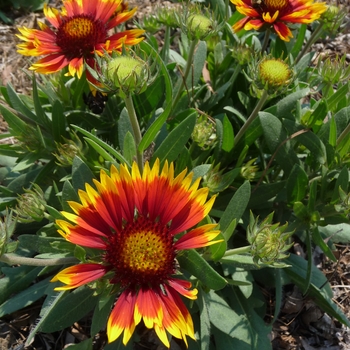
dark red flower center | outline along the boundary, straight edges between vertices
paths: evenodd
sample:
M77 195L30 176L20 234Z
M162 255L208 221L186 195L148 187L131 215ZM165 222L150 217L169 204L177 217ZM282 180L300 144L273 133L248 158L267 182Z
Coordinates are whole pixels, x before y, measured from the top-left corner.
M267 8L271 15L273 15L277 10L281 12L281 10L283 10L289 6L289 0L265 0L261 2L267 7Z
M83 14L70 17L64 19L58 29L56 35L56 43L62 50L67 57L71 58L80 57L84 57L92 55L97 44L106 42L107 32L105 25L99 20L95 20L88 15Z
M136 288L141 287L158 286L166 281L175 271L175 259L176 253L174 247L173 237L169 233L168 227L143 217L138 217L134 222L126 224L122 231L111 234L108 240L109 244L106 253L105 258L106 262L112 266L115 276L111 281L113 283L121 283L122 287Z

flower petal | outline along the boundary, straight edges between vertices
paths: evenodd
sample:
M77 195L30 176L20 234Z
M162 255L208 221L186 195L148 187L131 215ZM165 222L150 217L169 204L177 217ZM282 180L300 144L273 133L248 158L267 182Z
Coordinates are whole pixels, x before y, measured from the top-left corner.
M59 272L51 281L52 282L59 281L65 283L66 285L61 287L57 287L54 289L58 291L61 290L66 290L73 289L93 281L100 278L105 275L107 271L106 267L99 264L82 264L69 267Z

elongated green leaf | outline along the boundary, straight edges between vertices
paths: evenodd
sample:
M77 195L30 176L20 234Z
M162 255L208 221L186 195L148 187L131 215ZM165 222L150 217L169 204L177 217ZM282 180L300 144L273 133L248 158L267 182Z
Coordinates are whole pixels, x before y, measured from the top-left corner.
M63 141L62 137L66 136L66 118L64 114L64 110L62 105L59 100L56 100L53 105L52 110L52 133L53 137L56 142L62 143Z
M272 154L276 153L275 158L287 174L289 174L294 165L300 163L298 158L293 149L290 145L290 142L285 143L288 136L286 132L283 127L282 122L276 117L271 114L263 112L259 112L259 117L264 134L266 142Z
M88 183L92 185L93 185L93 183L92 179L95 178L94 174L92 173L90 169L80 158L76 156L73 161L72 168L72 184L75 190L81 189L85 190L85 184Z
M314 227L312 231L312 237L313 241L317 246L321 248L324 253L328 258L334 262L338 261L337 260L329 246L327 245L321 235L319 229L318 231L318 227Z
M95 308L92 320L91 329L90 334L91 332L91 336L95 336L101 329L105 328L111 309L116 298L115 295L109 295L104 297L104 299L100 299Z
M157 134L160 130L168 117L172 107L172 99L173 89L169 73L166 66L161 58L154 48L146 42L141 42L140 46L146 53L152 56L152 57L157 63L160 70L163 75L165 84L165 103L166 107L162 113L154 122L149 128L144 135L138 147L139 151L142 152L155 140Z
M124 139L123 154L124 156L130 164L133 162L134 158L136 155L136 146L134 138L130 132L127 132Z
M41 267L23 266L17 267L4 267L0 270L6 275L0 279L0 304L6 301L9 296L13 294L18 293L23 290L30 285L33 280L38 274L42 268Z
M45 127L49 130L50 130L51 122L47 116L42 106L42 104L39 98L37 86L36 79L35 75L33 75L33 99L35 111L38 122L39 121L38 125L39 124Z
M10 130L12 130L11 134L16 135L26 135L27 131L26 123L19 118L18 116L13 113L0 103L0 108L1 114L8 124L10 128Z
M179 261L181 267L183 268L199 279L204 285L214 290L222 289L227 285L227 281L210 266L207 261L202 258L195 250L185 250L182 254L177 256L177 260Z
M196 122L197 112L193 110L189 110L186 119L184 120L172 131L169 134L158 148L154 153L152 159L160 158L162 164L166 160L170 162L174 161L181 152L183 147L185 146L191 136Z
M300 52L302 47L304 43L307 26L306 24L302 24L299 28L297 38L292 48L291 53L292 54L294 58L296 58Z
M72 210L68 204L67 202L69 201L73 201L80 202L80 200L76 190L74 189L72 185L69 181L65 181L62 192L62 204L63 210L70 212L72 212Z
M49 294L45 301L42 309L40 314L40 318L36 325L35 326L31 331L26 341L25 346L29 346L31 343L36 334L40 330L41 330L42 325L46 322L46 318L50 316L51 315L50 311L54 309L67 292L65 291L59 293L52 291L53 294Z
M348 83L340 87L332 96L327 99L327 104L329 109L331 110L335 109L338 103L344 99L346 95L349 91L350 84Z
M204 293L202 289L198 289L199 295L198 294L197 302L199 306L200 314L200 342L201 350L209 350L210 340L211 335L210 328L211 330L210 324L210 320L208 307L206 298L204 297Z
M296 107L296 102L302 98L303 98L309 94L310 90L309 88L303 88L305 89L298 90L290 94L277 103L277 109L276 116L280 119L284 118L288 118L294 120L295 118L292 113L293 109L294 111Z
M41 124L40 120L23 102L18 95L10 83L7 86L8 95L12 105L15 110L21 113L26 118L33 123Z
M225 233L227 228L231 225L232 221L234 220L238 221L243 214L246 208L250 198L250 185L248 181L246 181L240 186L231 199L229 203L226 208L226 209L219 222L220 226L220 230ZM226 241L229 237L225 237Z
M308 177L306 173L303 168L299 165L295 164L288 178L286 187L287 191L287 199L288 203L290 203L303 200L305 197L308 184Z
M340 172L338 176L337 180L335 184L331 202L335 203L339 198L339 188L340 186L345 193L349 192L348 191L349 185L349 171L348 167L344 166L342 170Z
M228 153L232 151L234 144L234 135L232 125L226 115L225 114L223 121L223 138L222 149L223 151Z
M75 322L79 320L88 313L94 308L97 302L97 297L93 295L95 290L89 288L85 286L83 286L76 289L72 292L63 296L55 305L50 311L45 318L40 327L40 330L43 332L49 333L61 330L71 325Z
M32 304L43 296L51 277L34 284L28 288L17 294L11 298L5 301L0 307L0 317L14 312Z
M232 337L240 340L250 345L250 349L254 349L258 350L263 349L271 349L268 333L270 332L270 327L266 327L262 319L257 315L249 301L242 297L238 297L237 293L231 294L236 300L236 304L234 309L221 298L213 292L211 292L206 296L208 300L207 300L210 318L212 324L226 334ZM232 288L232 292L236 291Z
M310 152L311 157L319 164L325 164L327 159L327 154L325 145L317 135L310 131L298 135L293 138L306 147ZM303 129L301 126L296 124L295 121L285 120L284 119L283 124L287 127L289 134L295 133Z
M126 164L130 166L127 162L125 158L116 150L112 147L100 139L96 136L87 131L80 127L75 125L72 125L75 129L79 131L86 136L87 136L87 138L91 140L99 146L101 147L111 155L121 162L122 164Z

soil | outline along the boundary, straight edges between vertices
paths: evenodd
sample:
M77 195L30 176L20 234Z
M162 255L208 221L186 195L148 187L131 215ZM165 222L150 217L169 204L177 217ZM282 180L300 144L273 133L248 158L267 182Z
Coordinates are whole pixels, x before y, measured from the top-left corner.
M319 349L336 350L341 349L350 350L350 330L320 310L311 299L304 295L294 286L286 286L284 290L282 309L271 333L271 341L275 350L283 350L301 349L308 350ZM17 26L25 26L36 29L38 19L43 20L42 13L29 13L27 14L17 14L13 25L0 24L0 85L12 84L19 93L30 94L31 88L31 81L24 69L30 66L31 59L20 55L16 51L16 45L19 41L15 35L17 31ZM315 251L314 258L316 264L328 278L334 293L334 301L346 316L350 318L350 248L346 245L338 245L334 253L339 261L335 263L330 262L321 252ZM41 302L37 302L29 307L0 319L0 350L17 350L24 349L24 344L31 328L37 319L41 306ZM77 343L88 338L90 321L87 316L84 320L63 331L50 334L38 334L29 349L35 350L54 349L60 350L65 348L70 344ZM323 59L337 55L346 55L346 60L350 64L350 19L348 18L345 25L335 38L330 37L315 44L312 49L318 52L317 59ZM172 2L157 0L129 0L130 7L139 6L137 17L152 14L156 6L174 6ZM134 349L153 349L162 350L163 346L152 331L141 331L141 342ZM273 314L275 302L274 290L263 289L270 312L265 318L268 323L271 319ZM107 340L105 332L100 332L94 339L94 349L102 349ZM340 4L345 12L350 14L350 0ZM4 133L8 130L6 124L0 117L0 133ZM297 253L301 255L305 254L301 246L296 244L294 248ZM183 349L182 345L172 342L171 349ZM60 1L53 0L49 3L59 5Z

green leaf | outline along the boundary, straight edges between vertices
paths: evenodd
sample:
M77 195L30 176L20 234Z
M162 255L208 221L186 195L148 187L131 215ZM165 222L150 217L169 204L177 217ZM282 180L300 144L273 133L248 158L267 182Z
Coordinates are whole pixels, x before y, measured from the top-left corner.
M193 250L187 250L182 252L182 254L177 256L177 260L179 261L181 267L183 268L199 279L205 286L214 290L222 289L227 285L227 281L210 266L207 261L202 258L197 251Z
M100 330L105 328L112 307L115 301L116 297L115 295L108 295L103 297L103 300L101 297L95 308L92 320L90 334L92 337L96 335Z
M313 241L316 245L317 246L321 248L324 253L328 258L334 262L338 261L337 260L334 255L332 251L329 246L325 243L325 241L322 237L319 230L318 231L318 227L314 227L312 231L312 237Z
M234 137L233 128L231 123L226 115L225 115L223 119L223 135L222 150L227 153L229 153L232 151L234 144Z
M18 95L10 83L7 86L8 95L11 102L12 106L14 109L22 114L24 118L33 123L41 124L40 120L23 102Z
M296 102L302 98L303 98L309 94L310 90L309 88L303 88L305 89L298 90L290 94L289 94L281 100L276 104L277 109L276 116L280 119L284 118L288 118L294 120L295 118L292 112L292 111L296 109Z
M320 270L319 270L313 265L312 270L311 283L308 292L308 296L312 298L320 308L328 314L347 326L350 327L350 322L343 313L332 300L333 294L327 279ZM304 291L307 267L307 262L302 258L293 254L291 254L286 260L291 266L287 269L283 270L282 272L287 274L298 287L300 289Z
M94 294L94 290L85 286L81 286L70 293L63 296L55 305L50 311L45 318L40 327L41 332L50 333L61 330L73 324L91 311L95 306L97 302L97 297L92 294Z
M288 175L295 164L300 164L300 161L294 151L290 144L290 141L286 142L288 137L286 132L283 127L282 122L278 118L271 114L263 112L259 112L259 117L264 134L266 142L272 154L275 154L275 158L280 165L286 173Z
M292 48L291 53L295 59L300 52L304 43L307 26L306 24L301 24L301 25L298 30L297 39L296 39Z
M1 272L6 275L0 279L0 304L4 303L10 295L18 293L28 287L36 277L42 268L43 267L22 266L17 267L1 267Z
M26 135L27 131L26 123L23 121L16 115L6 108L1 104L0 105L0 111L3 118L5 119L9 126L12 135Z
M0 306L0 317L3 317L5 315L10 314L32 304L43 296L51 277L34 284L26 289L7 300Z
M336 203L339 199L339 188L340 186L345 193L349 192L348 191L349 185L349 168L346 166L344 166L341 171L340 171L336 182L334 188L333 194L332 196L331 203Z
M134 135L133 131L128 112L126 108L123 108L118 121L118 138L119 144L122 149L123 152L124 150L124 139L127 133L129 132L132 136ZM136 150L135 153L136 155Z
M52 108L52 133L53 137L56 142L61 143L65 140L61 139L66 135L66 126L67 128L66 122L66 118L64 115L64 110L62 105L60 101L56 100L53 105Z
M202 289L198 289L198 295L197 302L199 307L200 313L200 342L201 350L209 350L210 339L211 335L210 320L208 307L206 298L204 297L204 293Z
M36 116L39 123L37 123L45 127L46 127L49 131L51 126L51 122L47 116L43 108L42 109L42 104L39 98L37 86L36 79L35 75L33 73L33 99Z
M250 198L250 185L249 181L245 181L238 189L232 197L225 210L219 222L221 231L227 234L231 233L226 231L228 227L232 224L233 220L239 220L243 214L246 208ZM228 240L229 236L225 236L225 239Z
M337 90L332 96L327 99L327 103L329 110L335 110L337 106L337 104L345 98L349 91L349 83L345 84L339 88Z
M88 137L84 138L88 143L93 143L97 145L107 152L108 153L104 153L104 155L110 154L111 156L115 157L115 159L119 160L120 163L129 165L130 166L122 155L112 147L105 142L100 139L96 136L87 131L80 127L75 125L72 125L75 129L79 131L86 136Z
M152 159L154 160L158 157L161 161L162 165L166 159L169 162L176 160L177 156L181 153L182 149L186 144L190 138L194 128L196 122L197 112L194 110L188 110L186 113L187 115L183 121L172 131L169 134L153 154Z
M133 162L134 158L136 155L136 146L134 138L130 132L128 131L125 136L124 141L123 150L123 154L126 159L130 164Z
M41 330L41 326L45 323L47 318L51 315L51 310L53 310L60 301L67 293L66 291L58 293L52 290L53 286L49 285L48 289L51 289L51 294L50 292L45 300L42 308L40 314L40 318L33 329L31 331L26 341L25 346L29 346L38 331ZM62 313L63 315L66 313Z
M18 237L19 242L19 246L39 253L58 253L63 250L66 252L71 251L72 243L68 242L62 237L54 237L38 236L30 234L23 234ZM59 249L55 248L55 244L58 245L59 243Z
M306 194L308 183L308 177L306 173L303 168L299 165L295 164L288 178L286 187L287 191L287 201L288 203L292 203L296 201L300 201L304 199Z
M143 152L155 139L157 134L160 130L168 117L172 107L172 101L173 89L169 73L166 66L161 58L155 49L150 45L144 41L140 43L141 49L151 56L157 63L160 70L163 75L165 84L165 105L166 107L159 117L156 119L143 136L143 137L138 147L139 152Z
M79 189L85 190L85 186L87 182L88 183L94 187L92 179L95 178L94 174L93 174L88 166L77 156L75 156L72 166L72 184L76 192Z
M72 185L69 181L65 181L62 191L62 202L63 210L70 212L72 212L72 210L68 204L67 202L70 201L80 202L80 199L78 195L76 190L74 189Z
M192 169L193 173L194 173L192 181L194 181L198 178L200 177L202 178L207 174L211 167L211 165L209 164L202 164Z
M197 85L197 84L199 80L202 75L202 71L207 57L207 46L205 41L199 41L199 42L196 48L193 59L194 64L191 62L187 62L187 64L191 64L191 70L188 76L186 81L186 85L188 88L192 88ZM180 77L181 80L184 77Z
M239 292L237 293L235 288L230 289L230 295L235 307L231 308L229 304L212 291L207 295L210 320L212 324L226 334L232 337L240 340L250 345L250 349L262 350L263 349L271 349L271 344L268 335L271 330L271 327L267 327L264 323L263 319L259 317L254 309L254 304L245 299Z

